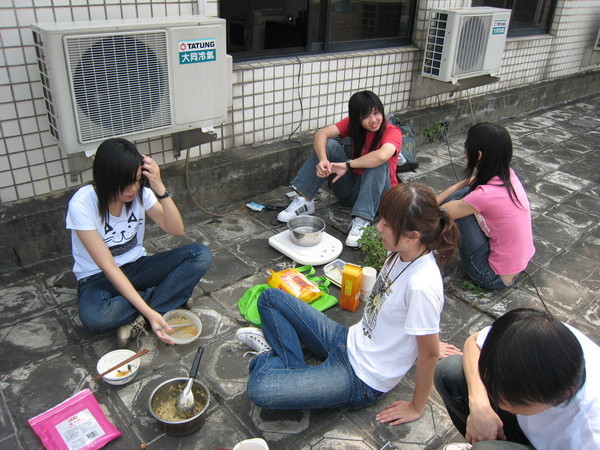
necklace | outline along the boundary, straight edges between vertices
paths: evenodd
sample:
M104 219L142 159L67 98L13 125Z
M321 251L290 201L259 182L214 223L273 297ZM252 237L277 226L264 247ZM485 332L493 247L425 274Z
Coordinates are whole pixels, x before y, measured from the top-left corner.
M401 270L399 274L395 276L393 280L389 283L380 283L380 289L378 293L387 292L401 275L417 260L424 255L428 248L425 248L416 258L411 261ZM396 252L394 260L389 269L390 270L386 270L387 274L390 275L393 268L400 257Z

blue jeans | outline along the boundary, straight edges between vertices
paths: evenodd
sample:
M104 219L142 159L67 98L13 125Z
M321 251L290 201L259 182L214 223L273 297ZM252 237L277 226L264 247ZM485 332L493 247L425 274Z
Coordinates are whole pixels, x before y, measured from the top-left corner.
M490 252L489 239L484 233L474 215L472 214L456 220L456 222L460 230L461 240L459 248L459 252L462 264L465 270L469 276L475 283L484 288L494 290L508 287L506 286L499 275L495 273L490 266L488 261ZM461 199L469 193L470 187L465 187L452 194L444 203L455 200Z
M247 392L251 400L260 407L267 409L309 409L336 408L355 409L367 406L378 400L382 393L371 388L356 376L348 358L346 343L348 328L332 320L314 308L293 296L277 289L267 289L259 296L258 305L265 337L273 349L257 356L251 361ZM313 367L305 362L302 345L324 362Z
M364 169L362 175L357 175L350 171L334 183L330 183L331 189L342 205L352 207L352 216L358 216L371 221L376 217L380 200L382 196L391 186L388 163L386 162L377 167ZM316 176L316 167L319 161L314 151L309 158L301 167L291 184L300 194L312 199L316 194L326 179ZM339 141L335 139L329 139L327 143L327 157L330 162L346 162L348 156ZM330 175L329 180L333 179L336 175Z
M121 266L122 271L149 306L156 311L162 314L182 306L191 296L194 288L210 266L212 259L212 252L203 244L191 244L149 256L144 256L133 262ZM140 313L127 299L120 294L104 274L101 272L78 281L79 315L83 326L93 332L101 333L133 321Z
M465 437L466 432L466 423L469 412L469 398L468 389L462 363L462 356L458 355L453 355L440 360L437 364L434 375L434 384L443 401L449 415L456 429ZM502 421L505 434L509 442L525 445L531 444L519 426L516 416L501 409L491 402L492 406ZM502 444L495 441L484 441L490 443L488 447L482 445L476 448L502 448Z

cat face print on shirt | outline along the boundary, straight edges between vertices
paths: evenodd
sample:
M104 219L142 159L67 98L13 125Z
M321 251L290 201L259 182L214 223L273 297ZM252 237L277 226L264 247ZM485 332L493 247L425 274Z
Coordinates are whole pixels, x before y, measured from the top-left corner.
M137 244L137 233L140 226L143 226L143 219L138 219L132 212L126 220L121 220L114 223L106 223L104 227L104 232L103 239L113 256L121 255L134 248Z

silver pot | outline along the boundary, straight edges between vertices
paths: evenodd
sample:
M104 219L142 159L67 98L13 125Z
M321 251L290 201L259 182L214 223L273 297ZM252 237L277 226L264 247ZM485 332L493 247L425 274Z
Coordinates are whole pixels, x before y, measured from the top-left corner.
M160 424L163 432L170 436L185 436L195 432L201 427L205 419L205 414L210 402L210 394L205 385L195 379L192 388L193 395L196 402L201 402L204 406L193 416L184 420L169 420L159 417L157 410L163 403L175 400L189 379L190 378L174 378L166 381L157 386L151 394L148 403L149 410L152 415Z
M293 218L288 221L288 227L290 231L290 239L295 244L304 247L310 247L319 244L322 238L322 234L325 227L325 222L321 219L317 217L308 215L298 216Z

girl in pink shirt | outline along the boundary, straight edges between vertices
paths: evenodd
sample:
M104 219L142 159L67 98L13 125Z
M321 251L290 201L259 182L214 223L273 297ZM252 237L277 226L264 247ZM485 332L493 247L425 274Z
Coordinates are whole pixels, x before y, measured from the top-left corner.
M483 288L492 289L503 288L512 284L520 272L524 270L535 251L533 243L530 206L524 189L516 174L509 166L513 151L512 142L509 134L505 128L496 123L480 123L470 127L465 144L465 152L467 163L465 179L447 189L437 197L438 203L443 205L449 216L456 220L461 232L460 258L463 265L470 278Z

